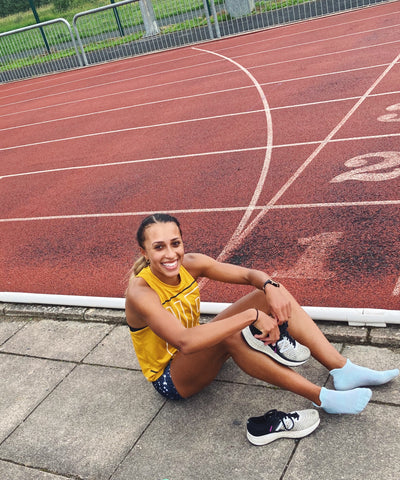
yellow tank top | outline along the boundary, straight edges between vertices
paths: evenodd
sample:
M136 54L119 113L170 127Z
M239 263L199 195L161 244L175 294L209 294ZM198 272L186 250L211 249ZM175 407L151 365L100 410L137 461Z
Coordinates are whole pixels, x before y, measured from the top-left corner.
M164 308L172 313L175 317L179 319L186 328L190 328L199 324L200 308L200 298L198 285L196 281L182 265L180 271L180 283L176 286L165 284L152 273L149 267L144 268L137 276L143 278L150 287L157 293ZM143 373L148 380L152 382L158 379L163 372L166 366L177 351L177 349L155 334L148 326L139 330L130 332L137 357Z

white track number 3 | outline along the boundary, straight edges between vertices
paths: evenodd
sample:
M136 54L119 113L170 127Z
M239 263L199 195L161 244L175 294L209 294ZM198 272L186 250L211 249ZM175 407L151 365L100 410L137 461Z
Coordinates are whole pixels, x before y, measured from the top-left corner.
M400 152L394 151L390 151L386 152L381 152L364 154L350 159L345 162L345 166L352 169L333 178L329 183L338 183L346 181L385 181L394 179L400 176Z

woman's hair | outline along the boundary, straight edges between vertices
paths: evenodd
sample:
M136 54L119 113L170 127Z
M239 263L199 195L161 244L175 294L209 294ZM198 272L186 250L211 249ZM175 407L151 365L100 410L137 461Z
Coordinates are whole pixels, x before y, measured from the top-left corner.
M178 220L174 217L168 214L162 213L156 213L145 218L141 223L137 231L136 237L138 245L142 248L144 248L145 236L145 231L150 225L158 223L169 223L171 222L176 224L182 237L182 232L180 224ZM148 265L148 264L144 256L142 254L135 262L132 268L129 273L129 279L137 275L144 268Z

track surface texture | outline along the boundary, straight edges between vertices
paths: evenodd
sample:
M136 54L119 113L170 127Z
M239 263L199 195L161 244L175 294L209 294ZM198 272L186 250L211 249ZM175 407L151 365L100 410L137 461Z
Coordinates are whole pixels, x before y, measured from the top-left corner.
M400 193L400 2L396 2L202 44L0 86L0 204L1 252L0 291L123 297L126 273L138 254L134 233L143 216L160 210L175 214L182 222L186 251L199 251L226 261L264 270L289 287L302 305L400 309L399 215ZM247 288L201 281L202 301L231 302L246 292Z

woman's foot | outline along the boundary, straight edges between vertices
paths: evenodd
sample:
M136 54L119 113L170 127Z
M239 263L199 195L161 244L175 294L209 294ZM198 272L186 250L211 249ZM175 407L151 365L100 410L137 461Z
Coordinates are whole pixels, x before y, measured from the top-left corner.
M348 359L344 367L329 371L333 378L335 389L340 391L353 389L358 387L367 386L375 386L384 384L390 381L399 375L399 369L388 370L384 371L378 371L356 365L349 360Z
M367 388L357 388L353 390L341 391L330 390L322 387L319 397L321 404L318 406L328 413L333 414L358 414L365 408L372 396L372 391Z

